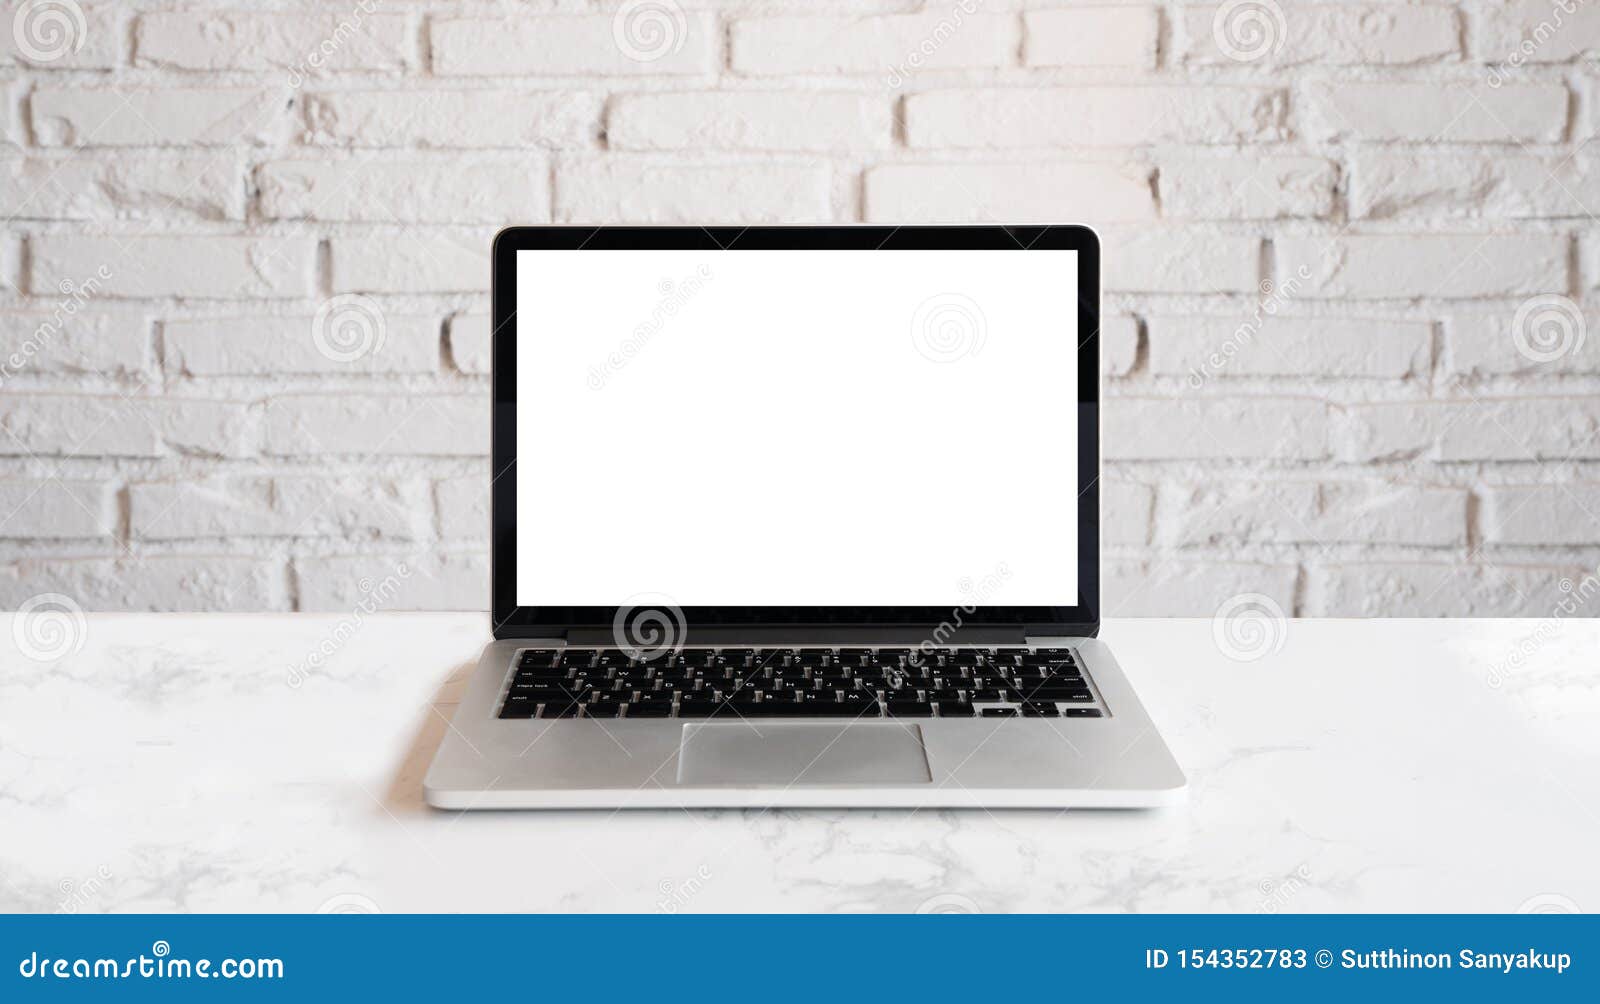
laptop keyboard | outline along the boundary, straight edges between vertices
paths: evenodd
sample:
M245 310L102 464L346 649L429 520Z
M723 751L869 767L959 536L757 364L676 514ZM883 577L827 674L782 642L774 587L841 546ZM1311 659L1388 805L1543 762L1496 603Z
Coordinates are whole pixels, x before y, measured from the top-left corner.
M690 648L639 658L614 648L529 649L521 652L499 715L503 719L623 718L690 719L1013 717L1102 717L1079 660L1065 648L960 648L933 649L803 648Z

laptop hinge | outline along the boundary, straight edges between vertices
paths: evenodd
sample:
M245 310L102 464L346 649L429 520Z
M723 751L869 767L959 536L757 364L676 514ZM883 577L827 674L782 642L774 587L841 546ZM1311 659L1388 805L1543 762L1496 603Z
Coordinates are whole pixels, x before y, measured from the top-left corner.
M913 648L925 643L936 646L969 644L1022 644L1027 634L1023 627L977 627L948 630L918 625L902 627L778 626L703 628L691 628L684 633L682 644L705 646L731 645L768 646L875 646L892 645ZM573 629L566 633L567 643L577 645L613 645L619 643L610 629Z

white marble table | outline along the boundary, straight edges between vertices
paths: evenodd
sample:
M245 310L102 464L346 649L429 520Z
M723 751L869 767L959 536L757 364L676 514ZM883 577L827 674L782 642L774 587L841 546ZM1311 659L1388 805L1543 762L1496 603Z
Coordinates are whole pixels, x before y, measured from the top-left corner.
M1600 621L1292 621L1281 652L1244 664L1222 654L1207 620L1112 621L1104 632L1193 782L1188 805L1150 812L753 811L610 813L442 813L422 805L419 782L489 625L482 615L380 615L346 637L336 616L90 615L80 648L51 663L22 656L9 621L0 622L0 911L823 911L961 909L996 911L1481 911L1600 909L1600 633ZM319 648L332 654L308 671L307 655Z

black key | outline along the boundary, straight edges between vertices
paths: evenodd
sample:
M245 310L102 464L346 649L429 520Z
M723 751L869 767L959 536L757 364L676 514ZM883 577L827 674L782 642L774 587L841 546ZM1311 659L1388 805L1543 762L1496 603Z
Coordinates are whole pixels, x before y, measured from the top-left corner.
M747 649L723 649L718 654L719 660L725 664L736 666L745 666L749 664L749 660L752 653Z
M652 702L630 702L627 707L626 718L665 718L670 716L672 707L670 702L650 701Z
M1030 699L1037 701L1088 701L1092 700L1090 692L1086 687L1040 686L1031 688L1025 686L1018 689Z
M621 705L610 702L602 704L591 704L584 706L584 717L593 719L598 718L615 718L619 716Z
M514 693L508 696L502 707L499 717L503 719L523 719L533 717L537 703L531 695Z
M830 654L825 650L815 649L800 652L791 657L791 665L805 667L822 667L825 658Z
M1030 702L1023 705L1022 712L1023 717L1059 717L1060 713L1054 704Z
M577 667L586 667L592 665L595 657L595 652L591 650L567 650L563 652L560 664L563 668L571 669Z
M853 648L840 649L838 654L840 663L850 666L859 666L871 655L871 651L867 649Z
M930 702L918 701L899 701L891 699L886 704L887 711L890 717L931 717L933 706Z
M852 700L843 702L833 702L829 701L796 703L791 713L799 717L839 717L843 718L878 717L881 706L875 701L865 701Z
M946 663L951 665L968 666L978 665L978 651L973 649L960 649L953 651L946 656Z
M1099 709L1093 708L1066 708L1063 713L1065 717L1082 718L1102 717L1102 713Z
M982 717L988 718L995 717L1016 717L1019 711L1015 708L1007 707L994 707L982 709Z
M972 690L969 696L973 702L998 702L1006 699L1011 695L997 688L987 687Z
M909 649L878 649L876 660L879 665L894 665L911 654Z
M554 664L558 651L553 649L537 649L524 651L519 660L518 666L527 668L540 667L548 667Z
M1063 648L1040 648L1033 650L1035 655L1054 658L1064 658L1070 661L1072 657L1072 650Z
M973 717L975 713L971 705L963 702L940 701L937 705L941 717Z
M577 717L579 705L573 702L561 701L548 702L544 705L540 715L540 719L565 718L573 718Z
M710 717L717 711L721 703L713 700L680 700L678 707L678 716L685 718Z

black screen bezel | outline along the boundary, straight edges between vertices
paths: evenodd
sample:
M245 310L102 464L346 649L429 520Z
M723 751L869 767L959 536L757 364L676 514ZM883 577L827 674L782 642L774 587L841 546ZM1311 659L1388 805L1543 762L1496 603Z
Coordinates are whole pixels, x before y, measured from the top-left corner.
M965 627L1022 627L1031 633L1092 636L1098 632L1100 614L1098 542L1099 388L1098 328L1100 281L1099 240L1090 228L1074 225L984 226L773 226L727 227L541 226L508 228L497 234L492 247L492 440L491 447L492 619L496 638L545 637L565 631L610 628L619 609L615 607L520 607L516 605L516 412L516 252L525 249L876 249L880 248L952 250L1049 249L1078 251L1078 369L1079 603L1069 606L988 606L960 612ZM897 629L950 623L953 611L948 607L689 607L681 609L688 629L841 626ZM521 460L539 463L538 444L521 444ZM1026 470L1014 474L1025 485Z

